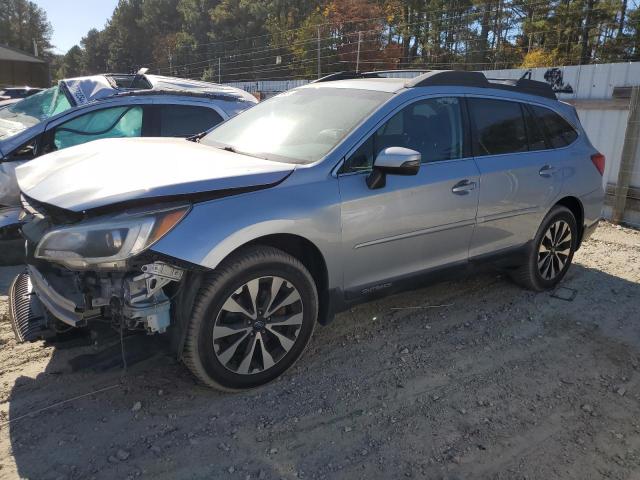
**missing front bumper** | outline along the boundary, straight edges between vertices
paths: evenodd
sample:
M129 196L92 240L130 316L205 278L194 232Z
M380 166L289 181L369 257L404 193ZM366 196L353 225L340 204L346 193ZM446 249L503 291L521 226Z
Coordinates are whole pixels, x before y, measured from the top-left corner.
M72 327L85 327L89 321L100 318L107 318L117 326L123 324L129 330L144 330L150 333L164 333L170 324L170 300L162 290L163 286L182 277L182 271L162 264L156 265L144 265L142 274L115 280L108 276L102 277L94 286L94 296L88 299L81 292L82 285L77 286L68 276L65 284L54 278L48 281L46 275L30 264L26 271L14 280L16 286L11 302L19 307L14 308L17 324L33 324L36 313L30 314L20 312L35 312L39 308L43 315L46 323L47 314ZM34 306L29 308L25 306L27 297ZM124 292L124 297L118 294Z
M101 313L99 309L86 310L76 304L56 291L39 271L34 266L28 266L28 274L33 287L34 293L50 313L59 320L68 325L74 327L81 327L86 325L87 320L99 317Z
M36 340L46 336L48 320L44 309L38 298L33 294L33 287L28 273L24 272L16 276L10 287L8 300L10 321L15 335L18 342L24 342Z

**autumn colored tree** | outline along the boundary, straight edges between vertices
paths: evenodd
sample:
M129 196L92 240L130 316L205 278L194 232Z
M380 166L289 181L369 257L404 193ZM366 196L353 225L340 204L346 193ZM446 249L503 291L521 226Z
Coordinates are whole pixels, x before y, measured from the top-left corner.
M133 71L145 65L157 73L228 82L243 80L298 78L312 78L329 73L352 69L369 70L404 68L430 68L483 69L578 64L640 60L640 14L636 3L624 0L427 0L120 0L104 30L91 30L67 59L73 64L79 55L82 73L93 73L106 70ZM34 6L26 0L0 0L0 41L14 41L16 27L3 27ZM34 14L45 49L48 36L45 16ZM27 35L20 36L23 45Z

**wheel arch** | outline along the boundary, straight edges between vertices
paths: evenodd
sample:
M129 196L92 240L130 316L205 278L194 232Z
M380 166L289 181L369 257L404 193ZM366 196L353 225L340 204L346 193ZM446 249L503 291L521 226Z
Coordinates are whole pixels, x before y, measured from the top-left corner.
M329 277L328 268L324 256L318 247L311 241L306 238L296 234L286 233L277 233L260 236L251 240L233 250L228 256L235 254L238 251L249 246L269 246L280 250L294 257L304 264L311 275L316 285L319 303L318 308L318 322L324 325L330 322L333 317L331 303L331 299L329 293Z
M576 219L577 226L578 230L578 244L576 249L580 248L582 241L584 230L584 208L581 202L577 197L571 196L565 196L556 202L554 206L563 206L569 209L573 214Z

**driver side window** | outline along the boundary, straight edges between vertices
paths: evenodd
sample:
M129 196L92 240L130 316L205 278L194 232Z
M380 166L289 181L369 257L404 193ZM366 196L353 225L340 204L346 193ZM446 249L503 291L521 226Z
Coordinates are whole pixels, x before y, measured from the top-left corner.
M346 161L341 171L343 173L367 171L371 170L375 157L385 148L394 146L407 148L420 152L424 163L462 158L463 144L463 130L461 109L459 99L452 97L443 97L418 101L402 109L375 131Z

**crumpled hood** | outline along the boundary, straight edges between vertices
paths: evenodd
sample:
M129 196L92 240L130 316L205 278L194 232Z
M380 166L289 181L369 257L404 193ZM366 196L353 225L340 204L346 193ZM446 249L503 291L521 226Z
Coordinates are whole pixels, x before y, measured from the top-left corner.
M127 138L98 140L42 156L16 169L16 174L20 190L29 197L37 201L76 212L84 211L117 203L160 197L169 197L225 190L267 186L280 182L294 170L296 165L269 161L234 153L182 139L166 138Z

